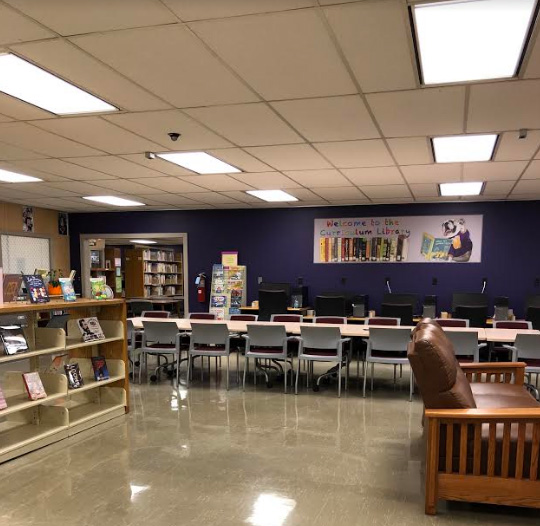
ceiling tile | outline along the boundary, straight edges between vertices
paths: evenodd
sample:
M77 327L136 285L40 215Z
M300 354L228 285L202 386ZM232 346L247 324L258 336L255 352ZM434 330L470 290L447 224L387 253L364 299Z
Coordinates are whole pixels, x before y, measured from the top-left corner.
M227 192L222 192L224 196L225 195L233 199L247 203L259 203L262 201L261 200L253 196L242 191L229 191Z
M302 138L280 118L264 103L218 106L191 109L185 110L188 114L237 145L242 146L271 145L279 144L298 143L304 142Z
M413 184L409 185L412 193L415 198L431 197L435 197L439 196L438 189L438 185L434 183L422 183L420 184Z
M246 152L239 148L230 148L226 149L206 149L205 151L210 154L215 156L221 160L241 169L246 172L260 172L271 171L271 168L267 165Z
M125 129L133 132L161 145L163 150L183 151L188 150L200 150L210 148L218 148L232 146L229 142L203 126L179 110L170 110L166 111L110 115L103 118ZM174 142L168 137L168 132L179 132L181 136L178 141Z
M385 93L379 93L367 95L368 102L383 132L386 137L403 137L429 135L459 134L463 132L463 120L465 104L465 86L457 87L433 88L419 90Z
M501 196L505 197L510 191L516 183L515 181L491 181L486 183L483 192L483 196Z
M318 195L314 193L310 190L303 188L294 188L292 189L288 189L286 192L298 199L302 202L325 204L325 200Z
M25 149L15 146L4 143L0 143L0 160L13 160L34 159L43 158L44 156L43 154L34 152L30 150Z
M184 21L189 21L231 17L235 16L295 9L316 6L316 0L257 0L256 2L252 0L236 0L233 2L225 2L222 0L199 0L194 2L193 0L163 0L166 5Z
M172 193L186 193L201 192L203 188L190 183L175 177L153 177L149 178L143 178L137 179L137 182L161 191L168 191ZM193 178L193 182L195 182L195 178Z
M305 137L311 141L332 141L377 138L379 134L361 98L357 95L319 98L312 99L283 101L272 103L273 107L293 126Z
M109 122L98 117L78 117L74 118L69 118L48 120L44 120L33 122L35 126L106 152L114 154L124 154L149 151L154 151L162 149L159 145L123 129Z
M416 87L416 77L409 45L409 36L410 28L407 15L407 8L401 0L379 0L375 2L363 2L324 9L325 13L340 45L364 93L391 90L408 89Z
M519 132L515 131L502 133L499 139L495 157L496 162L497 161L528 160L532 158L540 146L540 131L536 130L529 130L525 139L519 139Z
M387 139L388 145L399 165L424 164L429 164L434 162L430 141L428 137L408 137L404 138L395 138Z
M345 200L350 201L358 199L367 200L364 194L360 192L361 191L354 187L321 188L315 187L311 189L312 191L323 198L331 201L340 200Z
M540 193L540 179L532 179L530 180L520 180L516 185L511 195L517 194Z
M489 84L471 85L468 111L467 132L490 131L517 130L521 128L540 128L540 98L538 94L540 90L540 81L529 80L525 81L499 82Z
M194 205L194 201L182 195L179 195L166 192L159 193L153 194L152 195L153 198L162 202L167 203L171 205Z
M122 0L78 0L74 2L67 0L48 0L44 2L40 0L6 0L7 3L20 10L34 19L63 35L72 35L77 34L163 24L176 23L177 19L159 0L137 0L129 2Z
M540 161L535 160L531 162L531 163L523 175L522 179L540 179Z
M402 176L397 167L377 167L373 168L363 168L341 169L342 173L353 183L358 186L371 185L394 185L403 184L404 181Z
M18 42L49 38L55 35L52 32L28 18L22 15L5 5L0 5L0 45Z
M69 182L70 180L59 176L46 173L31 167L23 166L19 164L22 161L12 161L10 162L0 161L0 168L6 170L31 176L36 177L44 181L51 182L57 182L62 181ZM2 197L0 194L0 199Z
M373 203L378 204L392 204L411 203L415 200L411 197L407 198L403 197L401 198L376 198L372 199Z
M119 192L128 193L134 195L142 195L159 194L163 191L146 185L140 184L141 179L131 180L118 179L114 180L110 180L96 181L95 184L101 188L101 192L103 192L103 188Z
M112 104L128 111L137 111L167 109L170 105L130 81L126 79L109 67L103 64L68 41L61 39L54 39L45 41L23 44L11 47L16 53L29 59L44 68L81 87Z
M540 39L537 32L536 39L532 38L528 47L531 48L530 55L528 59L524 73L525 78L540 78Z
M201 106L256 101L257 97L206 49L202 43L186 28L176 25L96 34L73 38L76 44L131 79L177 107Z
M88 168L108 174L127 179L143 178L158 177L160 173L119 157L111 156L95 156L93 157L88 157L72 158L66 159L66 161Z
M101 180L114 179L115 177L111 175L96 171L68 162L58 159L40 159L34 160L17 161L15 164L21 168L34 169L64 177L71 179L91 182Z
M352 186L350 182L336 169L330 169L326 170L315 170L293 171L284 171L284 174L303 186L310 188L313 187L321 187Z
M370 198L392 198L407 197L411 197L411 194L408 188L404 183L400 185L393 185L371 186L365 186L361 187L362 192Z
M29 124L20 122L21 123L6 123L0 124L0 141L27 149L31 149L46 156L59 157L98 155L102 152L67 139L39 129Z
M121 158L132 162L138 164L151 170L163 174L176 176L185 175L193 175L193 172L190 171L172 163L156 157L155 159L147 159L144 154L137 153L139 154L120 155Z
M400 167L408 183L453 182L459 181L461 177L462 167L460 163L453 163L449 164L415 165Z
M183 178L184 181L191 183L196 183L197 185L212 191L238 191L251 189L252 187L227 175L217 174L219 175L199 175L187 178Z
M87 195L103 195L103 188L95 185L80 181L75 182L71 181L69 182L51 183L47 183L47 186L55 189L59 189L65 191L71 192L76 195L82 196ZM123 188L118 188L117 190L122 192L126 192L125 184ZM110 181L98 181L97 184L105 184Z
M373 140L337 142L319 143L313 145L337 168L370 167L395 165L389 153L383 141L378 138Z
M54 116L53 114L16 98L0 92L0 113L14 119L18 120L49 119Z
M259 93L267 100L272 100L347 94L355 93L356 89L346 70L320 17L315 10L300 10L284 13L267 14L191 23L190 27L207 43Z
M42 182L34 182L32 183L12 183L13 189L19 189L31 192L45 196L54 197L76 197L77 194L66 189L51 187L48 183Z
M196 193L190 194L190 198L194 199L196 201L200 201L204 203L215 204L226 204L230 203L232 204L237 202L237 201L228 196L215 192L206 192L202 193Z
M329 162L324 159L318 152L309 145L300 145L263 146L246 148L246 151L277 170L302 170L332 168Z
M527 165L527 161L515 161L513 162L486 162L464 163L463 168L463 180L468 181L512 180L516 180L521 174Z
M15 199L21 199L39 197L42 195L36 192L32 192L25 190L23 185L18 185L16 189L12 183L5 183L0 185L0 193L3 201Z
M256 189L279 189L296 188L299 186L296 182L282 174L275 172L265 172L261 173L235 174L234 178Z

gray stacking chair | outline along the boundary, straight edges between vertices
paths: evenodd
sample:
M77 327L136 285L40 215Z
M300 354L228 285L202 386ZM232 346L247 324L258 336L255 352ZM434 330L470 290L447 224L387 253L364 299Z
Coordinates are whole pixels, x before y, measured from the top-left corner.
M480 361L479 354L480 348L487 347L485 343L478 345L478 332L474 331L445 331L445 334L452 343L456 357L461 362L472 362L476 363Z
M144 329L140 351L141 355L141 364L139 368L139 384L141 380L142 364L147 372L148 356L149 354L158 356L158 366L156 367L154 375L149 378L157 381L160 370L172 366L176 361L177 383L179 379L180 359L180 339L181 335L175 321L166 322L148 321L144 320L142 322ZM165 364L159 364L159 357L164 357L166 361ZM173 362L169 362L167 357L171 355L175 358Z
M536 375L536 380L535 385L538 387L540 372L540 334L519 334L518 332L513 346L505 345L504 347L512 351L512 362L525 362L527 365L525 371L529 378L529 383L532 383L532 374Z

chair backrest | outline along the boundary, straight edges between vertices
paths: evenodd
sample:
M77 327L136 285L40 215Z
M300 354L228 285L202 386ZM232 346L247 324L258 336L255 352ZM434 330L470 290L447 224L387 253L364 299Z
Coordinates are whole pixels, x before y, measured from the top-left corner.
M488 307L484 305L470 306L463 306L457 305L453 314L453 317L460 319L468 319L470 323L468 324L472 327L477 327L482 328L486 326L487 311Z
M141 317L142 312L149 311L153 310L153 304L148 301L130 301L128 304L129 309L131 312L133 317Z
M210 320L215 320L216 318L216 314L207 312L198 312L194 313L189 313L188 319Z
M371 350L382 351L407 351L407 347L411 337L411 332L410 328L395 328L371 327L369 330L369 343Z
M317 316L313 318L313 323L318 324L316 323L333 324L347 324L347 319L346 317L334 316Z
M459 365L450 341L445 333L438 324L431 320L427 319L419 323L413 332L412 339L408 349L408 357L426 409L476 408L476 405L469 382Z
M517 360L526 359L531 359L540 360L540 334L517 334L514 345L517 349Z
M315 302L315 310L318 316L339 316L344 317L346 314L346 302L344 296L337 296L317 295Z
M128 341L132 340L136 331L136 330L132 321L133 320L128 319L126 328L127 330L127 337Z
M228 342L229 335L229 331L226 323L207 324L197 323L191 323L191 332L190 343L195 344L203 344L207 345L211 344L224 345Z
M272 314L270 320L271 322L288 323L300 323L304 320L302 315L294 314Z
M397 326L401 325L401 321L399 318L377 317L372 317L370 318L366 318L364 324L372 326Z
M382 317L393 318L398 318L402 321L399 323L408 326L413 326L413 304L399 304L383 303L381 307L381 313Z
M303 347L313 349L329 349L337 351L338 345L341 338L341 333L339 327L318 327L314 325L310 326L305 325L301 327L301 335L303 342Z
M177 324L173 321L167 322L163 322L147 321L143 320L142 322L144 329L144 337L147 343L160 344L172 344L176 343L176 338L179 331Z
M171 313L167 311L157 311L151 310L153 311L144 311L141 313L141 317L146 318L169 318Z
M229 316L229 320L234 321L249 321L253 322L258 320L258 315L252 314L233 314Z
M493 320L493 328L512 329L532 329L532 322L525 320L507 320L501 321Z
M472 356L474 362L478 362L479 360L478 333L474 331L447 331L445 333L452 345L454 350L454 354L458 357L467 356Z
M287 337L285 326L277 324L271 325L263 325L247 324L247 334L250 340L250 346L265 347L282 347Z
M462 327L464 328L469 327L469 320L467 319L449 318L438 318L433 321L435 321L442 327Z
M287 312L288 304L288 297L285 290L267 290L261 289L259 292L259 321L269 321L272 315L273 314Z
M536 306L531 306L527 308L526 318L527 320L532 322L532 327L537 330L540 330L540 307Z

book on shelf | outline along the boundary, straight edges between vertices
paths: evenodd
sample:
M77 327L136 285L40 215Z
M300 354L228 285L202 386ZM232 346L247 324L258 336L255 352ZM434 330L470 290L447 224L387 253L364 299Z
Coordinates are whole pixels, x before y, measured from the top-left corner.
M91 357L91 359L94 375L95 380L98 381L106 380L110 378L105 357L101 356Z
M63 299L67 302L72 301L76 301L76 297L74 289L72 280L69 278L59 278L60 283L62 291Z
M95 317L90 317L86 318L81 318L77 320L77 325L82 335L83 342L87 342L94 341L105 339L105 336L97 318Z
M8 406L6 401L5 396L1 387L0 388L0 411L7 408Z
M105 277L101 276L102 277L90 278L91 290L91 294L93 299L106 299L107 295Z
M84 382L78 363L72 363L64 365L65 373L68 381L68 385L70 389L77 389L83 386Z
M19 295L20 290L22 281L22 275L18 274L5 274L3 278L3 302L12 302L16 301Z
M30 372L22 374L23 380L30 400L37 400L42 399L47 397L42 381L38 372Z
M22 327L18 325L5 325L0 327L0 338L6 355L13 355L26 352L29 348Z
M49 302L50 300L44 281L42 276L37 274L29 274L22 276L27 293L31 303L42 303Z

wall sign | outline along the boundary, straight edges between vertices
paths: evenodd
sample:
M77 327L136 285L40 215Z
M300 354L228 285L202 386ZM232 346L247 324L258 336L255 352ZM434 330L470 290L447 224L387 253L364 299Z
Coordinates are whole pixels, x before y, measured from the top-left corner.
M471 263L481 263L483 215L458 215L456 216L414 216L392 217L344 218L314 219L314 263L432 263L436 262Z

